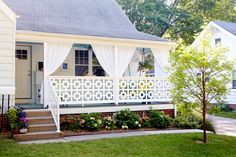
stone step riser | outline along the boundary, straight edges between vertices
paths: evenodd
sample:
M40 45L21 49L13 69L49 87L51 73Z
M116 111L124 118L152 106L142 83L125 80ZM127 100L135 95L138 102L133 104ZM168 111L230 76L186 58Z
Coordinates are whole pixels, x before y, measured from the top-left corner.
M33 134L35 135L27 134L19 134L14 136L14 138L18 141L24 141L37 140L52 139L54 139L62 137L62 134L58 133L54 132L56 133L44 134Z
M51 125L49 126L29 126L28 128L28 132L35 132L50 131L56 131L56 126L55 125Z
M54 124L54 122L53 118L49 118L51 119L28 119L29 123L29 125L43 124Z

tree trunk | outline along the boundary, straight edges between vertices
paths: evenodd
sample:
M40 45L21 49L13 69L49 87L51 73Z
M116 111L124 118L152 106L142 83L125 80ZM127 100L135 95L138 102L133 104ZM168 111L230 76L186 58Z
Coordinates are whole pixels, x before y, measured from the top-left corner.
M202 83L203 97L202 103L203 107L202 118L203 116L203 132L204 130L203 135L203 141L206 145L207 141L206 128L206 97L205 82L205 73L203 70L202 75Z

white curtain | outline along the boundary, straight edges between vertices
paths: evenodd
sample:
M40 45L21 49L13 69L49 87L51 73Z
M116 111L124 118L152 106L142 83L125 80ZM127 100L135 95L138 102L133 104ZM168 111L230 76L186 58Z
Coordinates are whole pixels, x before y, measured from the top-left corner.
M97 58L99 62L108 75L114 77L119 77L123 76L124 73L134 54L136 49L135 47L117 46L110 46L93 44L92 47Z
M170 48L168 47L162 47L158 48L152 48L152 50L154 57L156 61L155 66L155 76L158 77L167 77L168 75L166 70L166 67L170 66L169 65L170 49Z
M50 75L57 70L59 66L63 63L69 53L71 48L72 48L73 43L65 43L49 42L45 42L44 45L44 85L42 85L41 92L41 104L44 100L44 105L48 105L47 104L46 96L44 99L43 95L47 95L48 90L48 86L47 81L49 75Z

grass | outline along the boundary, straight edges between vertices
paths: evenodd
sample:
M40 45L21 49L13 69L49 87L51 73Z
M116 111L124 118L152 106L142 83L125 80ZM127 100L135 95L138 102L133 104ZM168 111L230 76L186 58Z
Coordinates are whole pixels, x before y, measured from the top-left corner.
M215 114L216 116L223 117L236 119L236 112L219 112Z
M133 156L138 157L153 157L157 156L162 157L236 157L236 137L222 136L211 134L208 135L209 139L209 144L198 144L193 141L202 137L202 134L164 134L160 135L156 135L124 138L104 139L92 141L80 142L61 143L30 145L21 145L12 140L6 139L0 139L0 157L14 157L18 156L25 157L55 157L53 156L62 157L125 157L123 156L129 157Z

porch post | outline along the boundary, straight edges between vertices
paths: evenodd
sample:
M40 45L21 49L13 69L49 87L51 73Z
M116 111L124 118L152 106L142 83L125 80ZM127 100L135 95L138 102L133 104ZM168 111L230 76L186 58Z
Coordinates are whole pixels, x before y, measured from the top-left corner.
M119 87L118 83L119 85L117 74L118 67L117 66L117 56L118 50L117 46L114 46L114 60L115 70L114 68L115 72L115 87L114 85L115 93L115 105L118 105L119 95Z
M43 56L44 54L43 59L44 59L43 62L44 63L43 70L43 82L44 86L43 91L43 100L44 106L48 105L45 103L47 103L46 99L47 91L47 75L46 77L47 71L46 73L47 68L45 68L45 64L46 66L45 62L47 58L47 44L48 43L44 42L44 52Z

